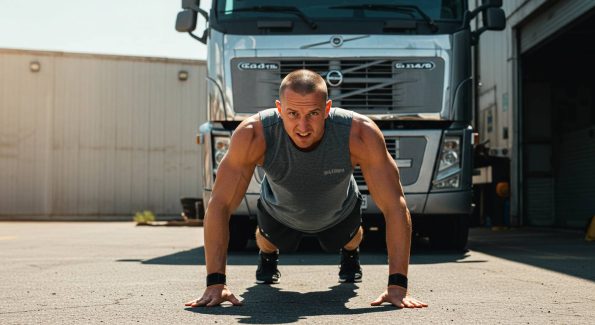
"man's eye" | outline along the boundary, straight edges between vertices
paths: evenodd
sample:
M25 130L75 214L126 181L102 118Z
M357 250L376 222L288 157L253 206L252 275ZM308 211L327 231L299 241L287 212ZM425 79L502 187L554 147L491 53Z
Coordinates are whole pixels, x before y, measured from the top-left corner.
M313 118L319 116L320 113L317 111L313 112L308 113L308 118Z

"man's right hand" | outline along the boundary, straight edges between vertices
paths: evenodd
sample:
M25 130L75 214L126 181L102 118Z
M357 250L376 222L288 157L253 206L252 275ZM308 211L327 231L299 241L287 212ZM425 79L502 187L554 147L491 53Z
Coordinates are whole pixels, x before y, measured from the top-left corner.
M240 306L244 303L237 299L225 285L221 284L218 285L212 285L206 288L205 291L200 299L190 301L186 303L185 302L185 306L194 307L200 307L204 306L208 307L217 306L226 301L230 302L235 306Z

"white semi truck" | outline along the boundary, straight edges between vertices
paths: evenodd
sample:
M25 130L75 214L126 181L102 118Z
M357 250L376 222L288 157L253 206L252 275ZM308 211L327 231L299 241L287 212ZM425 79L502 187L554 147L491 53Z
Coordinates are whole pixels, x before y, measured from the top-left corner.
M506 24L501 1L486 1L470 12L466 0L389 1L385 0L301 0L283 2L268 0L213 0L209 13L200 8L199 0L184 0L176 22L176 29L207 45L207 107L208 122L200 126L198 138L203 147L203 201L208 202L219 163L226 153L232 133L242 120L261 110L273 107L281 80L291 71L304 68L317 72L326 80L333 105L367 115L377 123L383 132L388 150L398 165L415 232L429 237L432 245L460 249L466 247L470 215L472 211L472 46L484 30L502 30ZM243 202L233 214L230 223L230 249L242 249L254 233L257 200L264 172L257 167ZM360 169L356 166L353 173L364 197L363 224L366 231L383 231L384 221L380 211L371 198ZM198 13L206 20L206 27L200 36L195 35ZM481 13L484 26L473 31L469 23Z

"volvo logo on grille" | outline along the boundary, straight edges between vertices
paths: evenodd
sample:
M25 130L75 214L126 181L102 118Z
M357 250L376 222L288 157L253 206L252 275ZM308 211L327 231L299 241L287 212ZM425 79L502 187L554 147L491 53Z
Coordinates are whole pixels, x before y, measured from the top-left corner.
M241 70L278 70L279 68L279 64L275 63L253 62L240 62L237 67Z
M330 43L335 47L340 47L343 43L343 38L340 36L332 36L330 40Z
M342 84L343 80L343 75L340 71L336 70L332 70L328 72L326 76L326 80L329 86L336 87Z
M398 62L395 64L395 68L398 69L426 69L430 70L434 68L435 66L434 62L428 61L426 62Z

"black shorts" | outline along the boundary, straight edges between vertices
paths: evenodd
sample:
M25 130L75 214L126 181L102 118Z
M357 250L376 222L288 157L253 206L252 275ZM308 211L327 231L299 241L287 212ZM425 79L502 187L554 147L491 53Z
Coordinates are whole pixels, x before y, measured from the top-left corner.
M273 244L282 252L291 252L296 251L303 236L313 236L317 237L322 249L328 252L337 252L355 236L361 224L361 199L358 194L358 198L355 206L351 213L342 221L336 225L330 228L317 233L305 233L286 226L275 219L263 208L259 198L257 206L257 220L259 229L262 235Z

